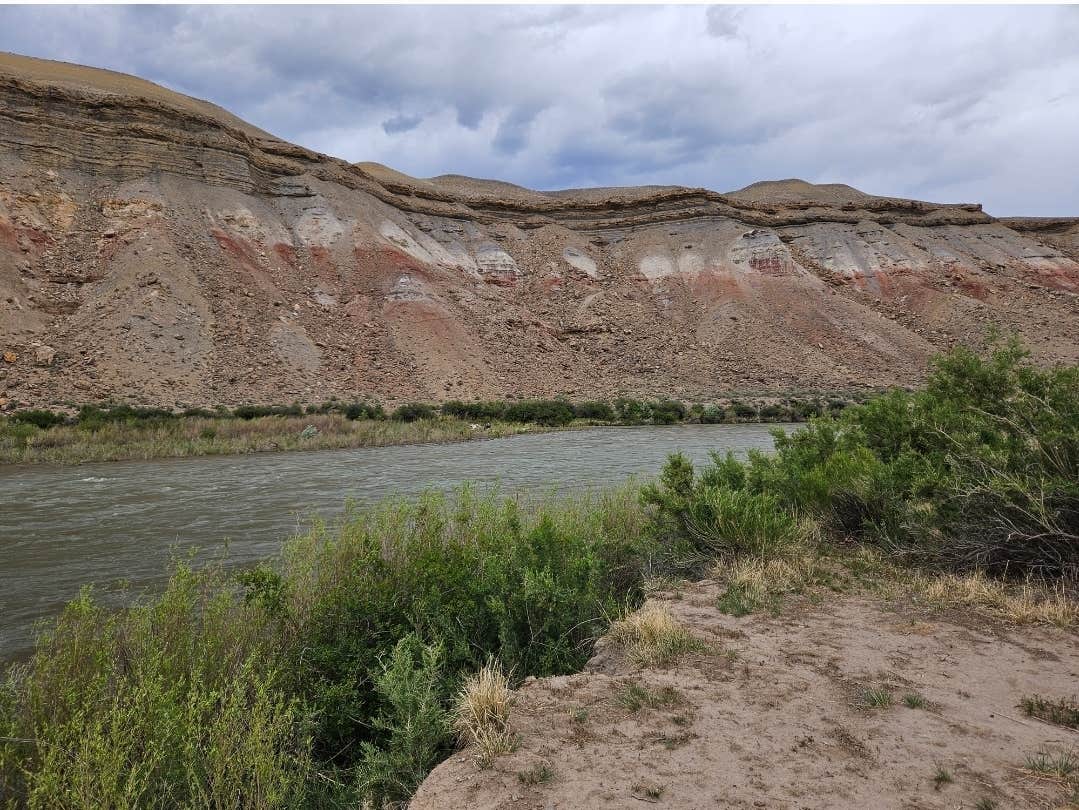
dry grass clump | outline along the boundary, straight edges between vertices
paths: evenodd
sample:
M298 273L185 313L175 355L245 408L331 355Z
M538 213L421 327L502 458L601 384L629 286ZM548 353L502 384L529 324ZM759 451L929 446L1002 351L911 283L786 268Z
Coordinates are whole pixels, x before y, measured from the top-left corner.
M669 665L686 653L703 651L705 645L676 620L665 605L653 603L615 623L610 630L611 637L626 648L628 657L636 664L643 667Z
M799 556L767 558L756 556L742 557L717 567L717 573L724 572L728 583L762 599L770 595L798 592L814 580L819 566L819 559L809 555L797 555Z
M492 661L466 680L458 693L454 711L454 726L463 744L475 746L476 751L475 758L480 767L489 768L495 756L516 750L518 739L509 726L509 714L512 703L512 694L508 677L497 662Z
M913 574L910 580L913 590L931 605L938 608L961 607L981 609L1017 624L1047 624L1067 628L1079 624L1079 602L1068 590L1065 583L1045 584L1030 580L1017 585L989 578L981 572L964 575L947 574L937 575Z

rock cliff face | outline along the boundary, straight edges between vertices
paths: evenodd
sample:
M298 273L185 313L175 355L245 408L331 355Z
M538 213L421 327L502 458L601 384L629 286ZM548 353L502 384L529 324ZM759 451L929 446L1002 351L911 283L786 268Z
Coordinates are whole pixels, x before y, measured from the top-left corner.
M216 107L130 76L0 54L0 372L0 398L10 406L113 398L160 404L205 404L371 397L386 401L565 394L577 398L634 394L706 399L735 391L816 390L915 383L930 353L958 342L978 344L991 323L1024 336L1041 361L1079 361L1079 220L994 220L977 205L944 205L866 195L850 187L789 181L761 183L728 194L673 186L538 192L503 183L452 176L418 180L376 164L351 164L281 141Z

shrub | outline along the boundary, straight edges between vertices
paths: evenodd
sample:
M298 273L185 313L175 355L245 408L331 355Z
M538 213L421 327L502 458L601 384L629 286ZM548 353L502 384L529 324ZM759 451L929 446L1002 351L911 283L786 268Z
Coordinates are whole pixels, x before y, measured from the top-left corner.
M383 705L371 724L384 740L380 746L370 742L362 742L356 780L359 794L379 808L387 803L407 800L446 751L452 717L444 707L443 656L441 646L423 644L415 634L409 634L396 643L392 651L380 664L381 672L377 675L374 687Z
M577 418L611 422L616 421L616 415L614 410L607 402L594 401L578 403L573 406L574 414Z
M240 603L217 570L196 573L181 564L161 596L117 613L102 607L87 589L41 638L33 658L5 683L7 727L13 738L35 738L36 745L14 750L9 739L0 744L0 784L18 804L44 808L216 806L267 808L293 806L302 799L310 766L307 715L299 703L282 692L270 649L265 645L264 624Z
M699 418L699 422L703 424L720 424L728 421L728 415L726 410L719 406L709 406L702 409Z
M304 413L303 408L297 403L288 406L272 405L241 405L233 409L232 416L245 420L269 416L302 416Z
M513 422L535 423L547 426L559 426L568 424L574 419L574 409L569 403L561 400L529 400L512 404L507 407L504 416L506 420Z
M453 400L443 404L441 408L443 414L464 420L485 421L505 419L505 415L508 405L503 402L477 402L469 403Z
M731 402L731 409L737 419L742 420L759 419L758 409L751 405L738 401Z
M393 421L410 422L432 419L436 418L436 413L433 407L429 405L418 403L408 403L400 406L394 410L390 417Z
M655 401L649 404L652 422L655 424L675 424L685 419L687 411L684 404L677 401L664 399Z
M964 573L983 571L996 576L1079 577L1079 367L1040 370L1025 364L1026 354L1013 342L998 345L983 358L961 348L933 360L927 387L916 392L894 391L845 408L840 416L820 416L790 435L776 430L775 454L750 453L746 462L715 458L696 480L686 460L672 457L658 487L645 490L660 531L700 549L735 552L753 548L770 532L778 538L791 538L798 516L814 517L833 538L873 543L917 563Z
M651 420L651 410L648 404L635 399L627 398L620 398L615 401L614 407L619 421L625 424L631 425L642 424Z
M379 420L387 418L383 408L379 403L353 402L344 407L344 414L347 419L354 421L363 419L372 420Z
M8 417L9 421L13 424L23 424L32 425L41 429L47 429L66 422L66 417L62 414L43 409L34 409L30 410L24 410L15 412Z

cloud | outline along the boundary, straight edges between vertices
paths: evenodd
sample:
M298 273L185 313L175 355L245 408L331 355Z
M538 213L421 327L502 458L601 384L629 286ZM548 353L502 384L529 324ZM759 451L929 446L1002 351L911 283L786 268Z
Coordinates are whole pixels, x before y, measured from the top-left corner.
M414 129L422 123L423 117L419 115L400 115L400 114L382 122L382 128L384 132L391 135L410 131Z
M689 7L683 6L401 7L79 6L74 8L5 6L0 7L0 49L132 72L185 93L208 99L280 137L353 161L376 160L420 177L451 172L493 177L537 188L592 185L679 184L729 190L762 179L797 176L816 182L846 182L873 193L950 201L979 201L995 214L1079 214L1079 187L1070 168L1079 131L1079 7Z

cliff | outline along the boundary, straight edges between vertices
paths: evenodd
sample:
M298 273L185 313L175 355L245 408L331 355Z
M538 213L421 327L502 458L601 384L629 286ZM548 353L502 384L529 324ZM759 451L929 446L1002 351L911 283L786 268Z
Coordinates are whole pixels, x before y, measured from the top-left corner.
M565 394L575 398L637 394L702 399L737 392L909 384L921 378L929 354L959 342L977 344L990 324L1022 334L1042 362L1079 361L1079 227L1076 220L996 220L975 204L941 204L874 196L841 185L815 185L795 180L760 183L730 193L675 187L588 189L548 192L457 176L415 179L377 164L352 164L282 141L215 106L120 73L0 54L0 349L0 398L8 407L117 398L157 404L205 404L371 397L386 401Z

